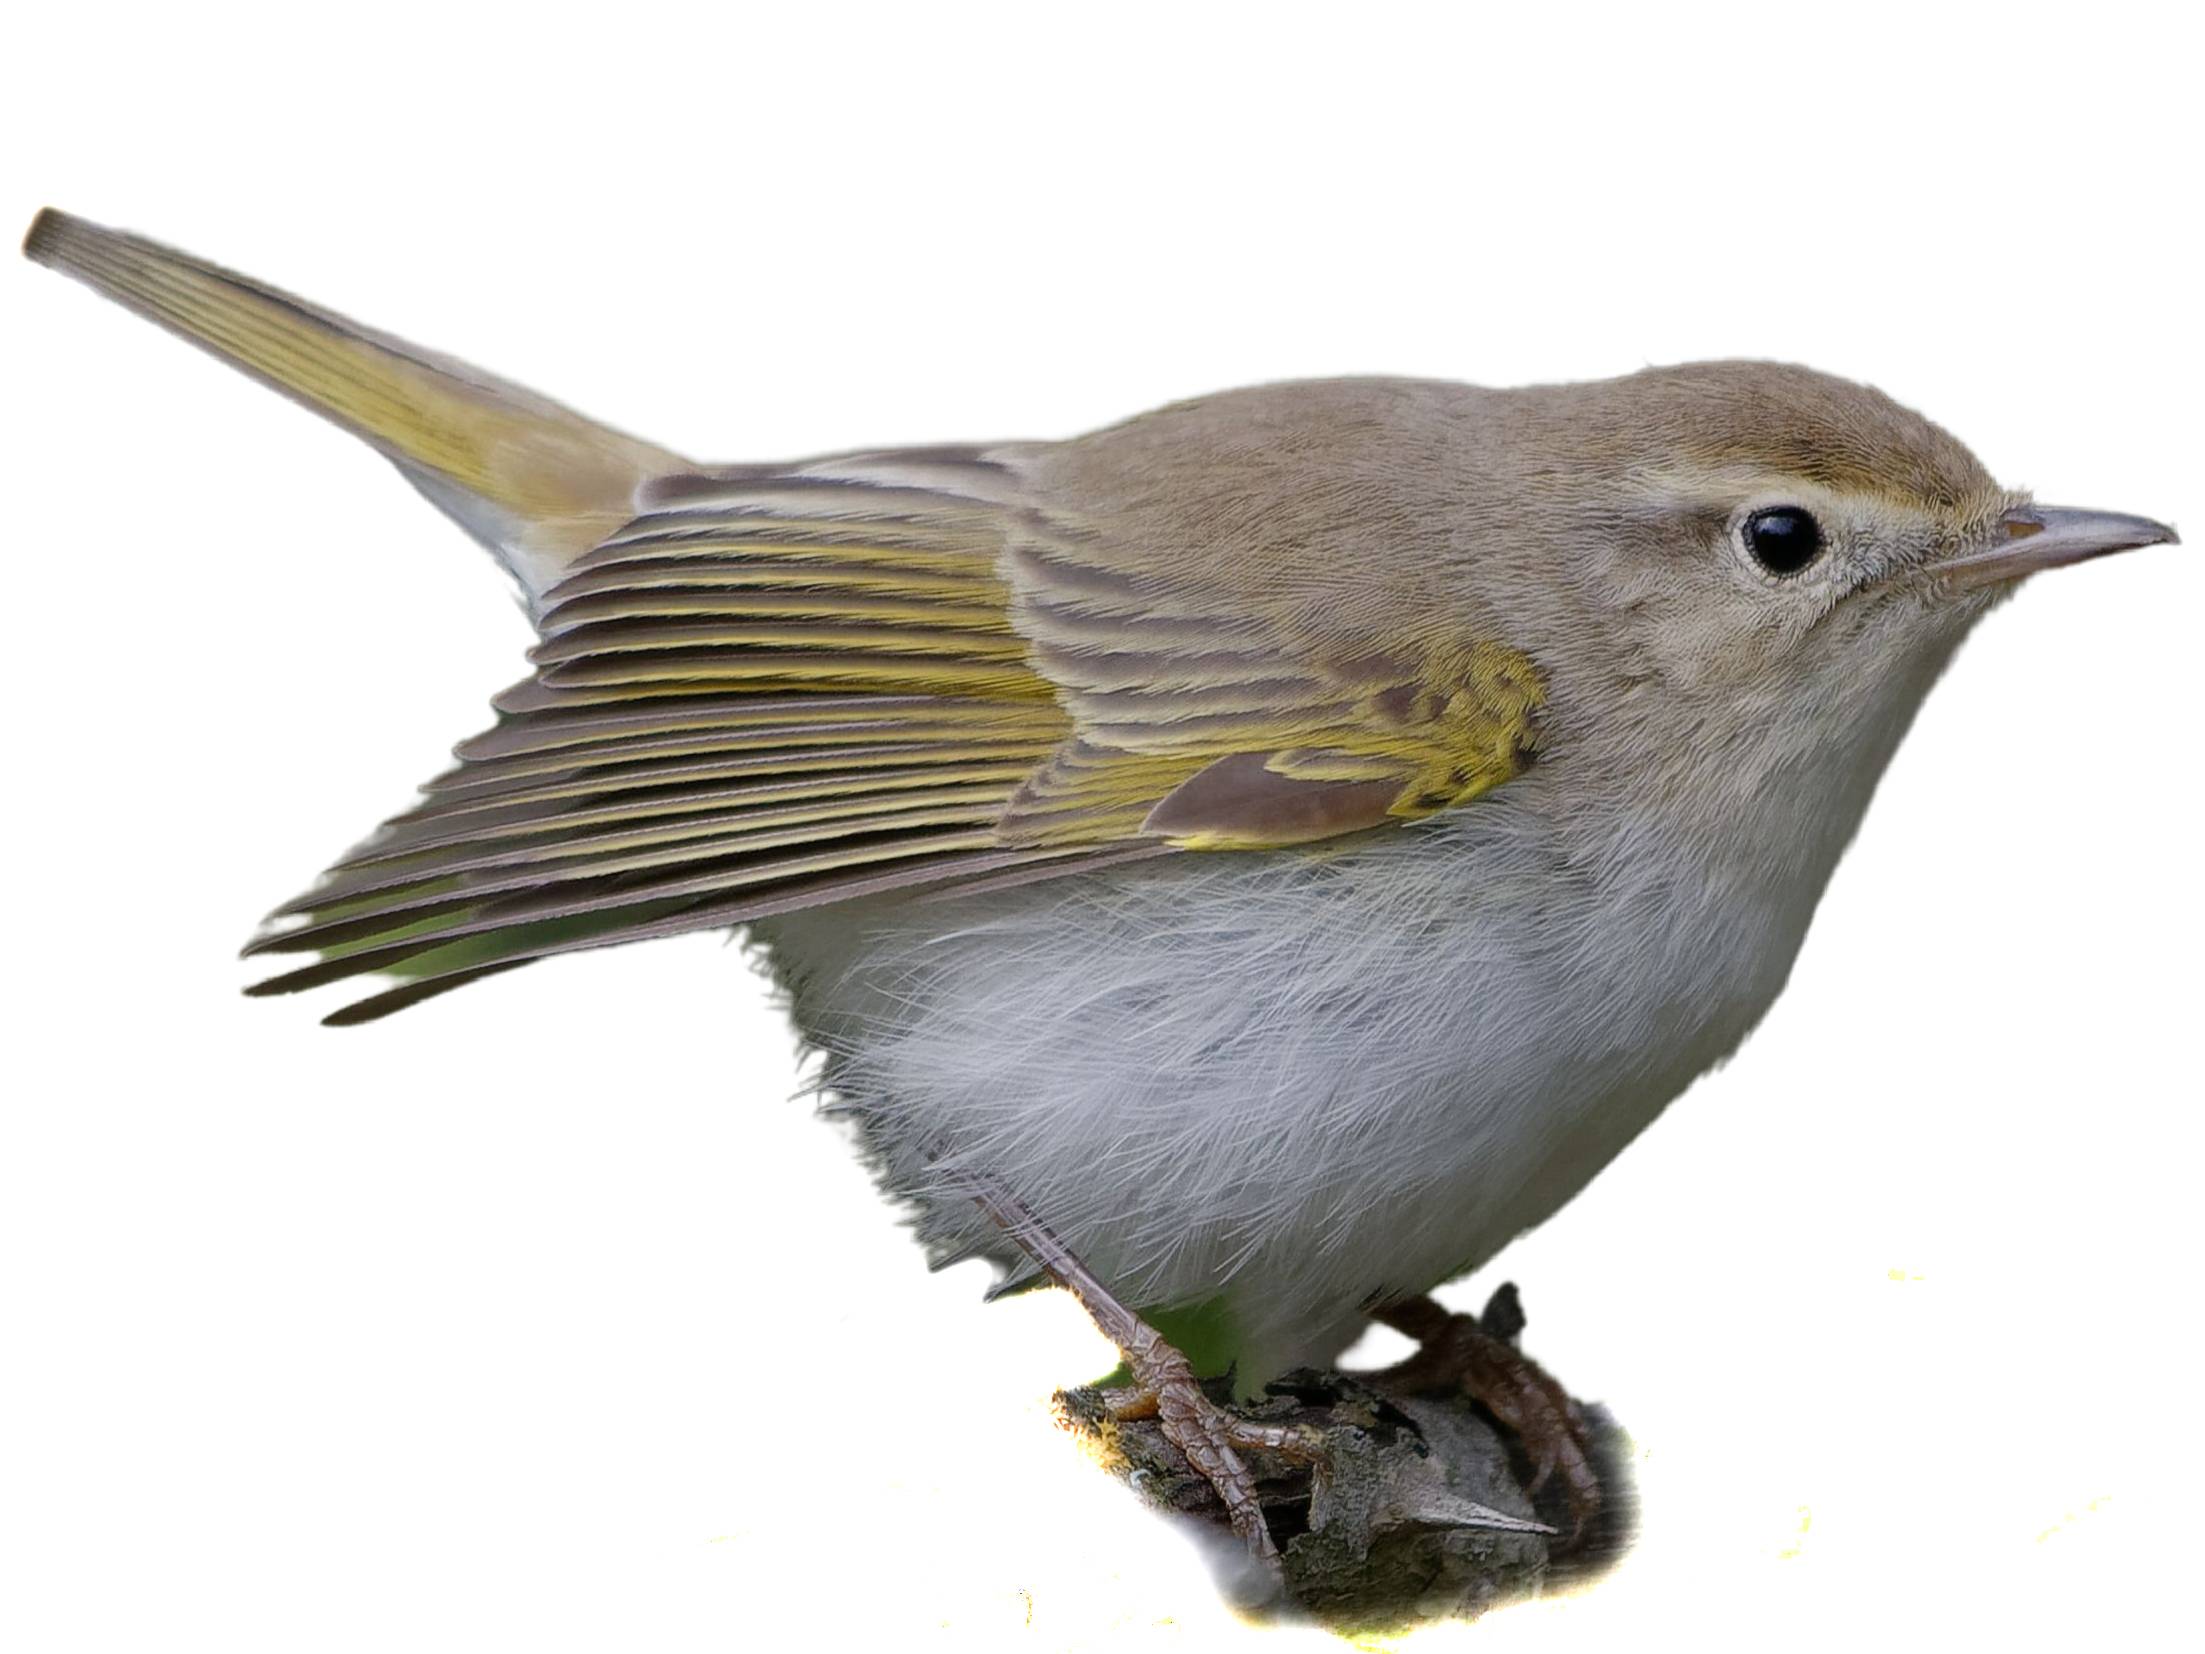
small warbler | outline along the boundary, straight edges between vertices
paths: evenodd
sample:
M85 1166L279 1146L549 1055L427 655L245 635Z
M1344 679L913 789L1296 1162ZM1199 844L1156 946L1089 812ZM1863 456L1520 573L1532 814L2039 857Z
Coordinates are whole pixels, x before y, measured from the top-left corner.
M1600 1493L1565 1394L1529 1363L1478 1359L1482 1334L1422 1296L1560 1208L1698 1075L1736 1048L1781 991L1821 893L1919 704L1973 624L2031 573L2177 537L2146 518L2040 506L1996 483L1958 440L1874 390L1794 366L1732 360L1514 390L1384 377L1270 385L1186 401L1075 440L856 452L779 465L702 465L189 256L49 210L25 248L366 438L514 575L540 632L532 669L445 774L280 914L247 951L313 958L249 990L274 994L375 974L387 983L328 1019L356 1023L552 954L735 925L763 948L826 1078L935 1258L995 1257L1008 1287L1050 1279L1075 1290L1128 1358L1121 1412L1150 1411L1217 1489L1254 1553L1273 1554L1240 1450L1293 1446L1207 1396L1196 1380L1229 1367L1242 1394L1294 1365L1329 1363L1376 1315L1454 1360L1586 1510Z

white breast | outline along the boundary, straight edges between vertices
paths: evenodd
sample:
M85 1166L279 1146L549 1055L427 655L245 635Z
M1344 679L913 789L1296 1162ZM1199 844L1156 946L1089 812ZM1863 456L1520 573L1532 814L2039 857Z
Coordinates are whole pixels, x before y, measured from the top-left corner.
M1242 1333L1244 1381L1338 1353L1373 1298L1421 1291L1478 1262L1567 1200L1697 1074L1735 1047L1781 987L1821 882L1795 900L1737 887L1628 823L1615 834L1561 818L1558 792L1536 772L1472 807L1325 855L1206 854L954 901L807 912L759 925L803 1033L828 1055L828 1085L862 1122L888 1188L918 1205L920 1235L937 1255L1010 1254L944 1173L976 1164L1014 1190L1131 1304L1154 1308L1223 1298Z

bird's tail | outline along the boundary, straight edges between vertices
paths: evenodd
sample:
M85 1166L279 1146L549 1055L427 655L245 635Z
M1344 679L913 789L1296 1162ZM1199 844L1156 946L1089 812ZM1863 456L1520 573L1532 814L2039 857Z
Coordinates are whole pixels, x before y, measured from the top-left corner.
M367 328L240 275L149 240L46 209L34 221L23 244L26 256L69 274L182 336L363 438L391 459L423 493L502 559L534 598L557 581L571 562L633 516L636 491L651 479L690 469L689 461L603 426L526 389Z

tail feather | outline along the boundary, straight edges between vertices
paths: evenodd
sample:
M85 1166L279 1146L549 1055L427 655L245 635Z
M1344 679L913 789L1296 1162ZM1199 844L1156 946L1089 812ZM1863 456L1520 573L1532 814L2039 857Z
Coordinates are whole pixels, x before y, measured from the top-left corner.
M609 429L528 390L372 330L258 282L150 240L46 209L34 221L23 244L26 256L73 276L362 437L395 462L424 494L502 559L534 598L559 579L573 561L635 515L638 492L654 478L691 469L689 462L666 450Z

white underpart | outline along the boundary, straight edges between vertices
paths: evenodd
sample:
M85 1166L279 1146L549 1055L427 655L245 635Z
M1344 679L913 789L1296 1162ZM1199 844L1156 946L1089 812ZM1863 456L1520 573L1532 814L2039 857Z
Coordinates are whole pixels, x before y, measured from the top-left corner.
M938 1256L981 1252L1024 1267L955 1185L958 1166L979 1166L1011 1188L1131 1305L1162 1307L1222 1298L1242 1335L1241 1382L1335 1356L1357 1333L1372 1299L1421 1291L1483 1260L1568 1200L1696 1076L1734 1050L1782 987L1821 891L1942 654L1912 681L1864 687L1868 722L1842 752L1772 754L1686 814L1564 806L1563 757L1471 806L1327 855L1201 854L966 899L808 911L757 925L806 1037L827 1055L828 1088L862 1121L887 1188L916 1205L921 1236Z
M1296 853L1195 852L992 893L809 909L754 924L806 1040L825 1055L825 1088L861 1122L885 1188L910 1203L934 1256L990 1255L1016 1280L1032 1269L970 1202L957 1173L972 1166L1012 1190L1132 1307L1159 1309L1221 1300L1240 1339L1239 1381L1251 1387L1298 1363L1326 1363L1358 1335L1373 1302L1421 1292L1480 1263L1569 1200L1693 1080L1737 1048L1783 987L1818 901L1895 747L1977 611L1885 607L1864 612L1905 646L1853 639L1812 679L1771 675L1753 693L1650 684L1609 694L1598 718L1569 717L1585 686L1556 698L1554 740L1537 766L1485 798L1424 822Z

